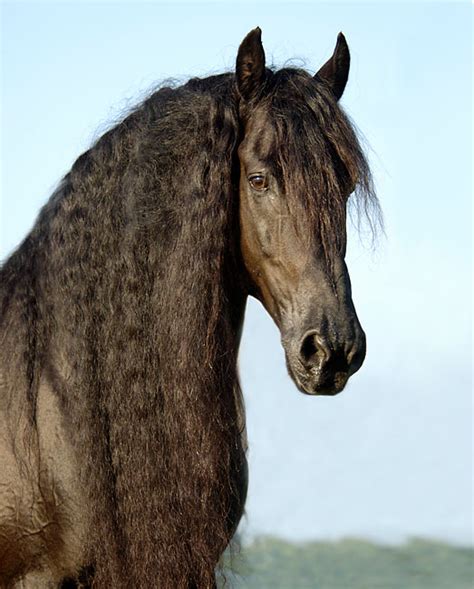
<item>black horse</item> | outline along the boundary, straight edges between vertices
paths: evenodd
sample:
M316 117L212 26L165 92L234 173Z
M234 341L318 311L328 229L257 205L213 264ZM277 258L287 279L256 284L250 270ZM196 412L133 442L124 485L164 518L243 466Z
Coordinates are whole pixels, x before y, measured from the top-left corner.
M349 75L349 50L341 33L333 55L314 77L301 69L267 70L259 28L250 32L239 47L235 72L191 81L178 88L162 87L80 157L40 213L30 234L3 265L0 276L0 586L5 587L56 587L65 582L111 588L213 588L216 565L233 535L244 508L247 481L245 423L236 363L247 295L259 298L279 327L290 373L299 389L308 394L336 394L364 361L365 338L352 303L349 277L344 261L346 242L346 208L349 196L365 208L375 203L368 167L352 126L338 104ZM93 579L80 572L94 569Z

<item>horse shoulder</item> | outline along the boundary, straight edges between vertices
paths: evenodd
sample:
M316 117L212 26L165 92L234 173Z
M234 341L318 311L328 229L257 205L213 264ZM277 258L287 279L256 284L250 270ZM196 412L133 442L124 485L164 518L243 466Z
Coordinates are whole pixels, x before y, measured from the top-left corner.
M88 511L83 490L80 485L77 462L57 396L50 382L44 376L39 385L35 428L29 425L25 399L8 385L4 366L0 366L0 587L42 587L57 586L64 577L74 577L85 563L87 547Z

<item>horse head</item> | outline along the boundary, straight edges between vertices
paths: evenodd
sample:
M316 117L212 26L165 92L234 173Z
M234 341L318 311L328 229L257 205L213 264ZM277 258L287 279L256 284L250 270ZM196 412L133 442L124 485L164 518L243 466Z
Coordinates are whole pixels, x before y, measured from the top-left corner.
M343 389L349 377L361 367L366 353L366 339L352 301L349 274L344 260L346 245L346 204L351 194L359 184L367 183L368 168L353 130L338 104L348 78L350 57L345 37L340 33L333 55L314 77L301 70L285 69L273 72L265 68L265 56L261 41L261 31L257 28L249 33L239 48L236 67L236 78L242 134L238 150L240 172L239 191L240 243L249 292L261 301L279 328L290 374L298 388L305 393L334 395Z

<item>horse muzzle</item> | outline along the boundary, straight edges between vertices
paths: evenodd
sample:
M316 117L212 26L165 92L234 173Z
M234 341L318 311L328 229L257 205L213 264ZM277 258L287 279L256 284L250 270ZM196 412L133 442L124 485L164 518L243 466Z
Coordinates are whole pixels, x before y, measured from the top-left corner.
M302 392L311 395L335 395L343 390L349 378L361 367L365 357L366 349L366 341L364 333L360 327L356 337L339 344L332 342L329 337L320 334L315 330L309 330L297 341L296 345L290 346L284 344L288 370L296 385Z

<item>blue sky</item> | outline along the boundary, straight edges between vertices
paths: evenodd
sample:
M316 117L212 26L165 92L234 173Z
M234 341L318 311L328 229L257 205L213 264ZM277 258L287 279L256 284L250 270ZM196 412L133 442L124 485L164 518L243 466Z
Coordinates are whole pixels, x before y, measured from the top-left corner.
M337 398L309 398L298 393L286 373L278 331L257 302L249 301L239 366L247 405L250 446L250 488L243 533L274 533L294 539L363 536L396 542L410 535L433 536L461 543L472 542L471 318L472 6L467 3L421 3L215 2L163 3L18 2L2 4L1 256L6 256L28 231L40 207L79 153L162 79L205 75L232 69L239 42L250 29L260 25L268 60L279 66L291 58L313 72L331 55L338 31L345 32L352 54L352 70L342 104L365 136L386 223L386 234L374 252L351 231L348 259L356 308L368 337L367 363Z

